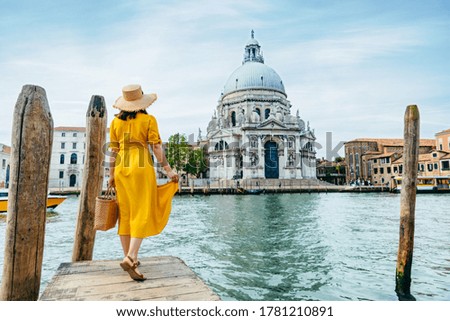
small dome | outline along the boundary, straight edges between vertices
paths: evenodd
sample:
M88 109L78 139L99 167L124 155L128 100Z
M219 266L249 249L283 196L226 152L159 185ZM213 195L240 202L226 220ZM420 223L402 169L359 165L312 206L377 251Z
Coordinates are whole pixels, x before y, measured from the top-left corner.
M253 38L249 39L246 45L247 46L249 46L254 45L259 46L259 44L257 40Z
M280 77L276 72L276 71L264 64L259 62L246 62L232 73L228 79L225 85L223 94L224 96L231 92L248 89L266 89L278 91L286 95L283 83Z

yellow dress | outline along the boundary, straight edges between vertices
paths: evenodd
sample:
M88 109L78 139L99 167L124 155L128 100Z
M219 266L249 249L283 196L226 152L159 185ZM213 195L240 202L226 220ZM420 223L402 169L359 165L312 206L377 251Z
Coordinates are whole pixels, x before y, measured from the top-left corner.
M161 143L157 123L154 116L138 113L135 119L122 120L116 117L111 123L110 132L111 148L119 150L115 165L115 180L119 213L119 222L118 235L129 235L136 238L143 238L159 234L167 224L171 210L172 199L178 188L178 183L170 182L157 187L154 167L148 144L156 144Z

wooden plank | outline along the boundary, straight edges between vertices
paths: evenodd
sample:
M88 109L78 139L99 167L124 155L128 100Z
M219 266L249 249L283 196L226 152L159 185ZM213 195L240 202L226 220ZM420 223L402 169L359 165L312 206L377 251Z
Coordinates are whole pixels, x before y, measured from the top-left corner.
M112 275L109 273L96 273L95 277L90 274L81 276L78 274L60 276L56 276L55 279L57 278L63 280L63 282L59 281L51 282L53 288L68 288L72 287L77 288L87 283L91 286L102 286L112 284L128 283L132 281L127 274L118 268L116 274ZM163 274L161 272L153 274L148 273L144 268L140 270L145 274L147 278L153 282L162 281L169 278L191 277L192 278L197 276L191 271L183 271L176 268L172 268L174 269Z
M139 282L134 281L120 268L118 260L78 262L72 263L63 263L41 296L40 300L113 300L117 301L126 300L220 300L219 296L212 291L181 259L174 257L141 258L140 271L147 277L147 281Z
M120 261L114 260L102 260L100 261L87 261L77 262L76 264L68 263L62 263L57 271L59 275L79 273L87 273L105 271L111 270L112 271L116 271L119 265ZM142 264L146 266L151 266L165 264L173 264L175 258L171 257L156 257L149 259L140 259Z
M209 291L205 289L204 282L193 280L187 284L182 284L163 287L149 288L143 287L144 285L128 287L122 285L121 288L114 292L110 293L109 292L90 295L76 295L75 300L104 301L102 300L125 301L137 301L161 298L171 296L182 294L196 293L203 292L209 293ZM146 284L144 280L143 284Z
M101 295L105 293L110 293L110 294L123 292L123 286L126 286L128 291L134 291L136 290L161 288L173 286L178 286L188 284L196 283L197 279L188 276L186 277L161 278L156 280L152 280L148 282L143 282L146 284L140 284L137 282L132 282L130 285L128 281L129 280L118 283L111 284L97 285L82 286L78 287L77 296L81 297L88 296Z

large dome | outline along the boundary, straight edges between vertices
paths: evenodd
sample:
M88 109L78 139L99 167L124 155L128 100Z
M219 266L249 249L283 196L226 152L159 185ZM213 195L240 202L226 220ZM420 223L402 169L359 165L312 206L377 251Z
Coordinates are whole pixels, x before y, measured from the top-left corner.
M278 91L286 95L283 83L280 77L275 70L260 62L252 61L247 61L233 72L228 79L225 85L223 95L226 95L232 92L241 90L252 89L266 89Z

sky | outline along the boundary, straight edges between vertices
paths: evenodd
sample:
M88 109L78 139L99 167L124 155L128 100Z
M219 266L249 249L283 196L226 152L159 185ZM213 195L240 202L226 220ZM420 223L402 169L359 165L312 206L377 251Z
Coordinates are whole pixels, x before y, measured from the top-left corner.
M403 117L407 105L418 104L421 116L421 138L434 138L434 134L450 127L450 0L407 1L325 0L270 1L266 0L176 1L97 1L41 1L0 0L0 142L10 146L14 107L23 84L38 85L45 88L55 126L86 126L86 110L92 95L104 95L108 110L108 125L117 110L111 108L125 84L140 83L145 91L158 93L158 101L147 110L157 118L163 141L175 133L193 134L196 141L200 127L204 136L226 81L232 72L241 65L245 46L253 29L264 55L265 63L276 71L283 81L294 116L298 108L301 117L315 130L319 157L326 157L326 132L332 132L332 142L328 142L333 149L339 142L364 137L399 138L403 137Z

